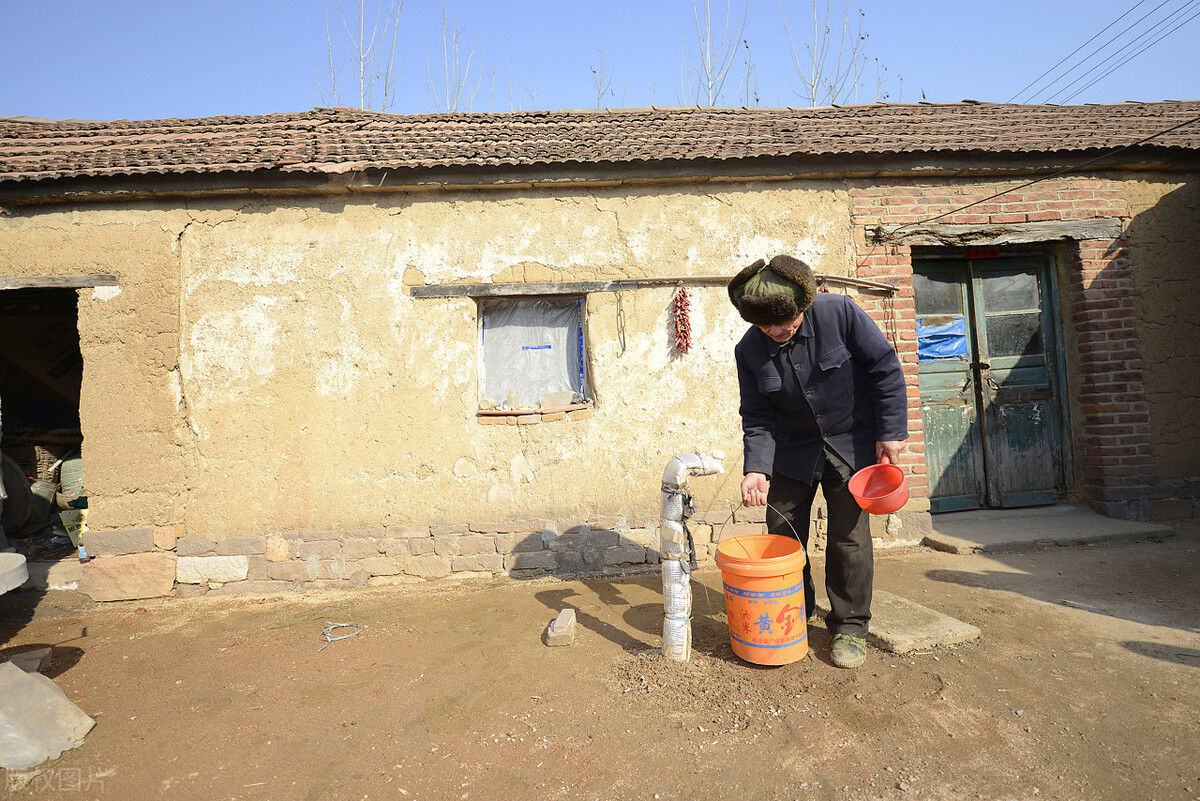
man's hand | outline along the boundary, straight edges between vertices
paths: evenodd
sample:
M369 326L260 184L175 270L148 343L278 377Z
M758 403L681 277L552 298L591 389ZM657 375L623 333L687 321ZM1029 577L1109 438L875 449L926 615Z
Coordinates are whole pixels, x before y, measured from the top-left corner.
M882 455L886 453L889 457L889 461L893 464L898 464L899 456L905 445L905 441L877 441L875 446L877 463L882 462Z
M749 507L766 505L767 501L768 482L765 474L752 472L746 474L741 484L741 495L743 503Z

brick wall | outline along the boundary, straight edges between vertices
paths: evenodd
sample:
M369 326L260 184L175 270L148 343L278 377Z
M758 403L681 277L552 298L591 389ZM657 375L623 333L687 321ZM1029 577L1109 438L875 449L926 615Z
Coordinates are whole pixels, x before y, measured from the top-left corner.
M1069 285L1061 287L1069 309L1063 322L1069 364L1077 365L1078 373L1067 376L1067 391L1074 401L1072 426L1077 435L1076 473L1091 504L1101 512L1117 517L1146 517L1154 478L1150 456L1149 413L1136 327L1139 308L1125 241L1085 241L1076 243L1067 267ZM900 289L893 298L864 296L858 300L894 340L909 382L911 440L904 461L911 474L913 496L928 497L918 384L915 306L912 289L912 248L901 245L874 244L873 228L920 222L953 211L935 222L946 224L985 225L1098 218L1129 218L1122 188L1101 179L1065 177L1021 188L1022 181L995 181L960 185L951 180L915 184L897 180L850 181L858 277L895 284ZM990 195L1012 189L1010 193L986 201Z

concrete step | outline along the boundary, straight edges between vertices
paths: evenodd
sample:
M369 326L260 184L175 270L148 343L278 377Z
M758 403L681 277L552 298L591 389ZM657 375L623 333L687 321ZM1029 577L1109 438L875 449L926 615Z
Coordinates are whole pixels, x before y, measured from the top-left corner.
M933 516L933 530L922 543L935 549L951 553L989 553L1022 551L1054 545L1068 546L1111 541L1173 536L1173 530L1165 526L1151 523L1112 519L1076 506L1059 505L1053 506L1003 510L983 510L938 514Z
M867 640L874 646L885 651L901 654L938 647L944 647L979 639L980 631L977 627L885 591L874 590L872 600L870 630ZM818 597L816 603L820 616L824 617L831 611L826 597Z

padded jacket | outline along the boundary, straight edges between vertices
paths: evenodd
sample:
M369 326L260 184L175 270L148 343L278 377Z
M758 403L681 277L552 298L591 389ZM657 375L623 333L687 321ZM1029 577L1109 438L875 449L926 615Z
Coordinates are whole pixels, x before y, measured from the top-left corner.
M780 474L810 484L824 448L829 446L856 470L875 463L875 441L907 440L907 389L897 354L872 319L850 299L841 295L820 293L805 314L799 330L789 342L779 345L753 326L735 346L744 446L744 473Z

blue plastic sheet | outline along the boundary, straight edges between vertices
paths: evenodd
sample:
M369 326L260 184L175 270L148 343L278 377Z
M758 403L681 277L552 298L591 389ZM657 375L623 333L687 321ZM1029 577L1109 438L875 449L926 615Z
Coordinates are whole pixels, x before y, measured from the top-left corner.
M957 318L950 322L938 325L917 324L918 352L918 362L952 359L966 360L968 356L968 345L964 318Z

